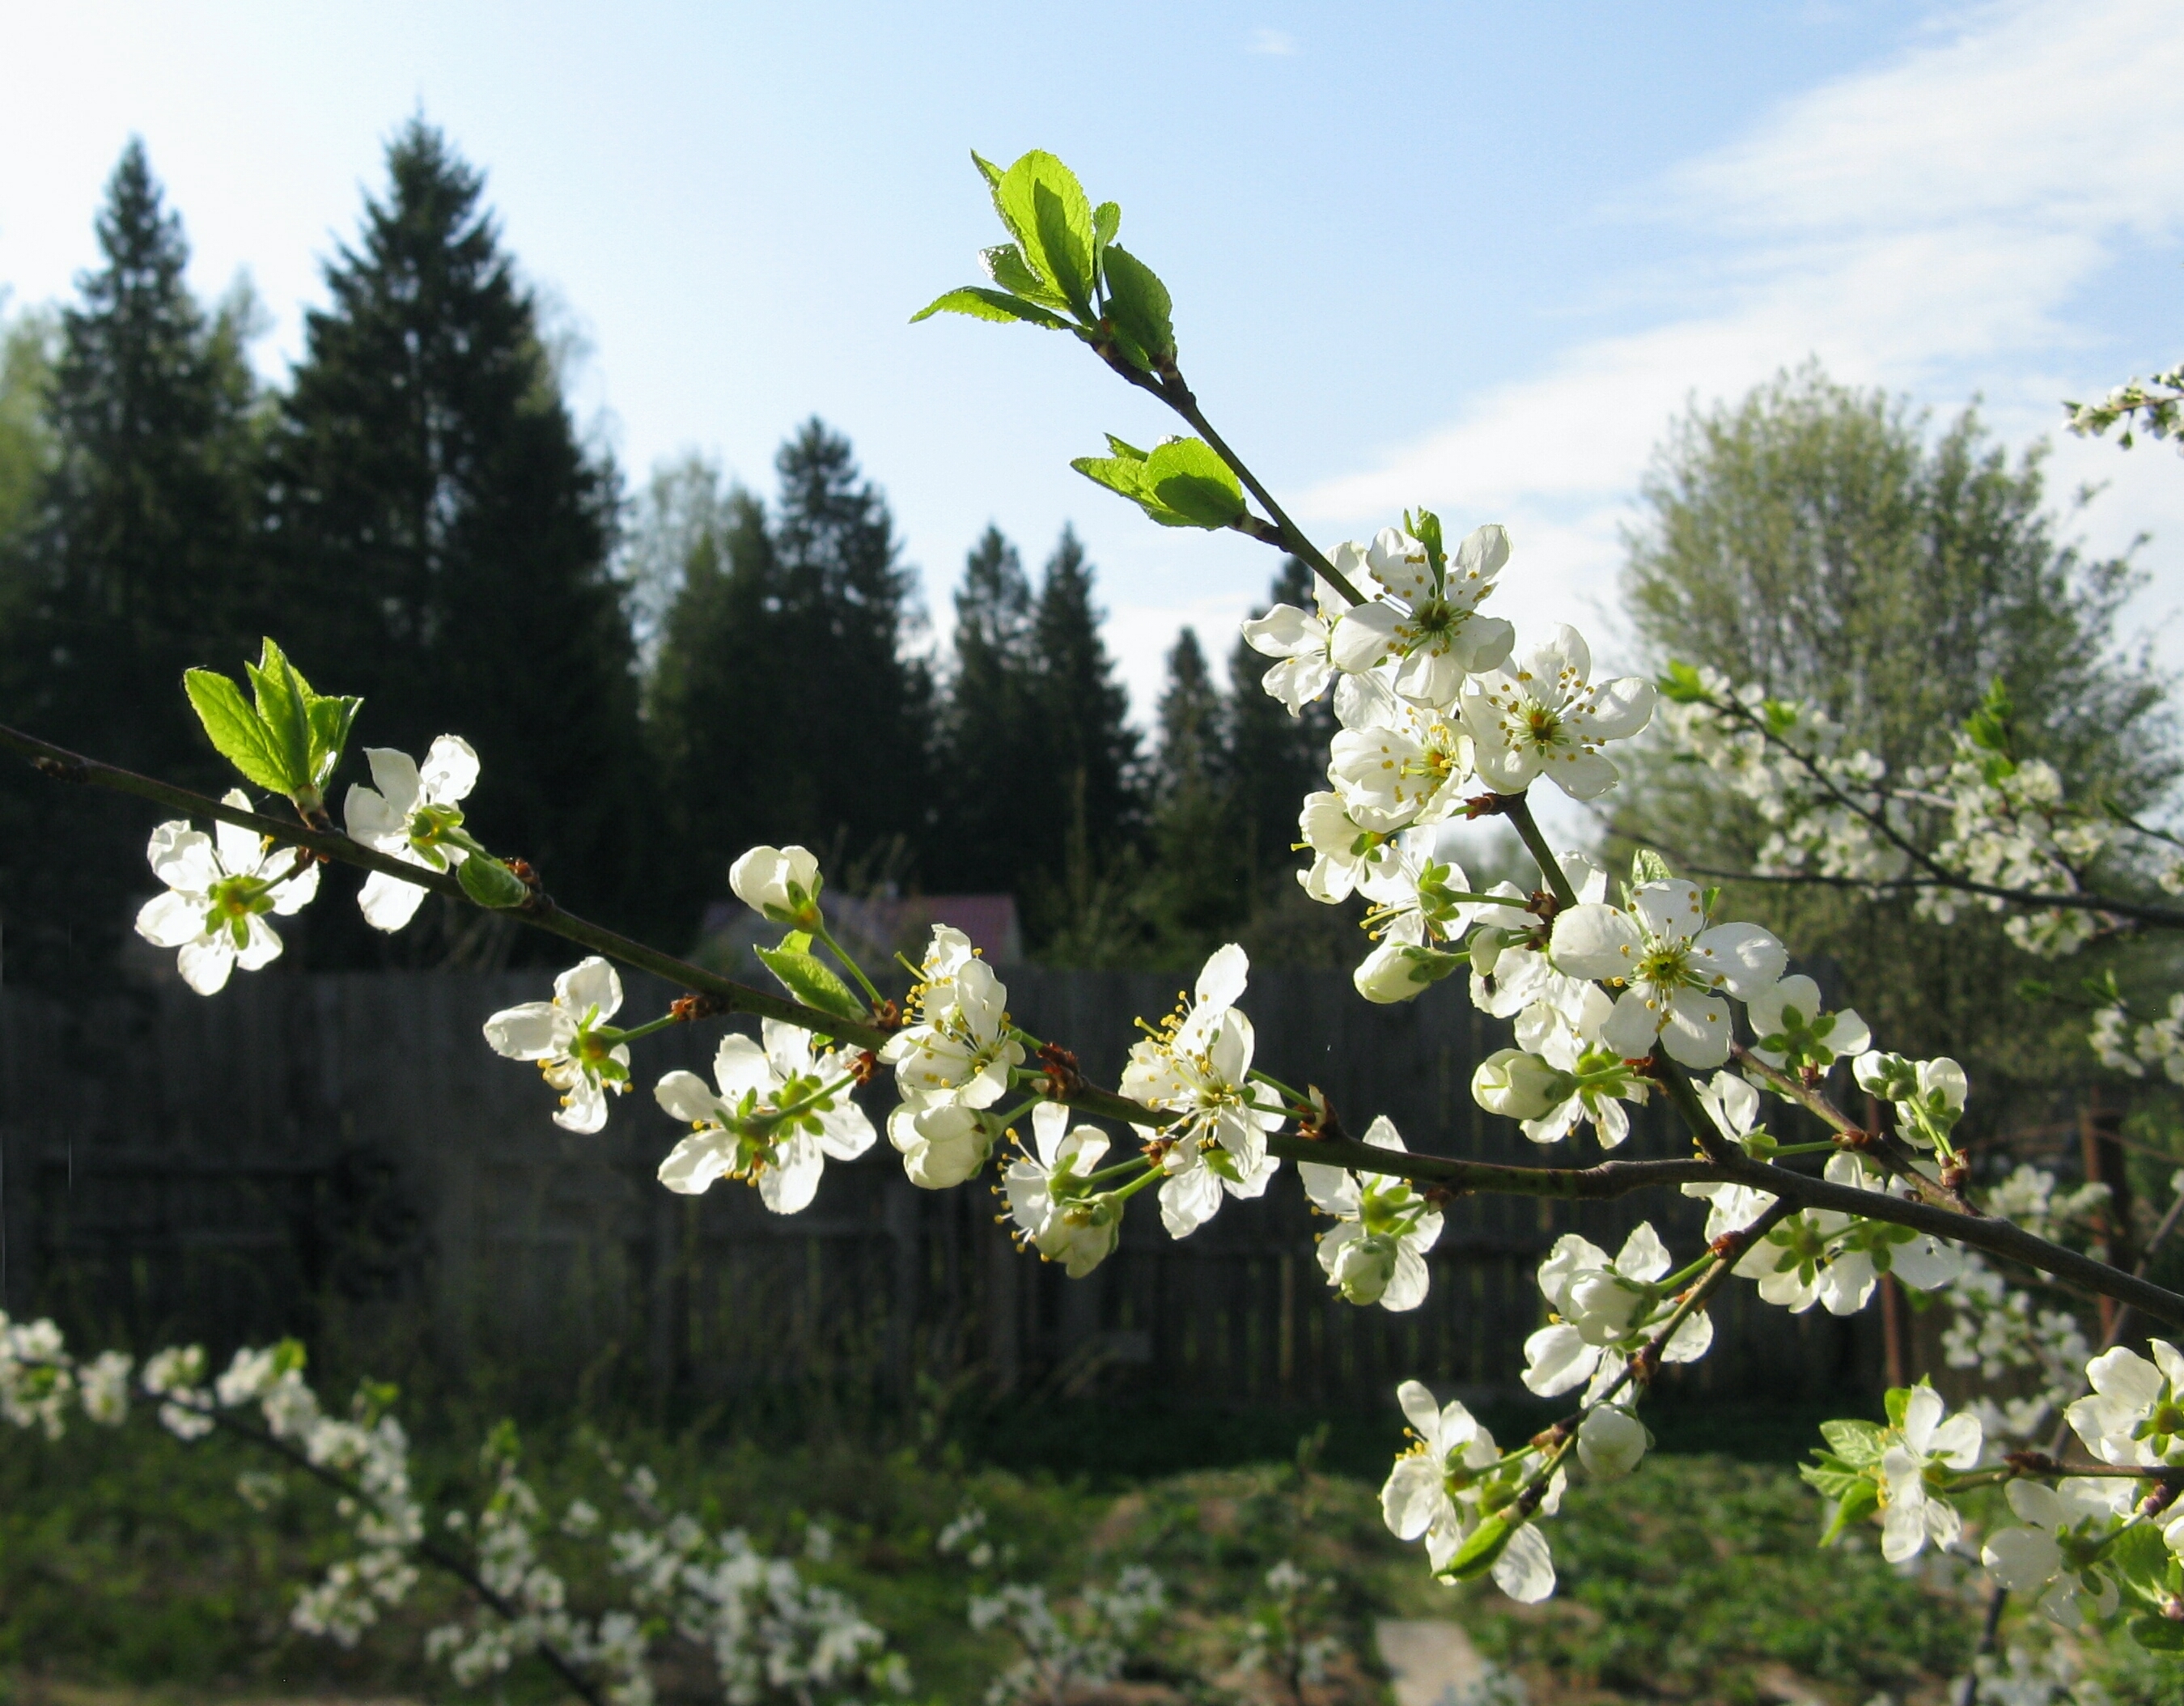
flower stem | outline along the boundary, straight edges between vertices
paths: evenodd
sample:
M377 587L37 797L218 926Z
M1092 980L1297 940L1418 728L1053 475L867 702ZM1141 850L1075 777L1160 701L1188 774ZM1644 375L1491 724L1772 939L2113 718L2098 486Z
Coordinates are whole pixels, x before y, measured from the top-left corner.
M882 1003L883 997L860 965L838 943L822 917L815 923L813 934L851 974L863 990L872 1006L878 1008Z
M1546 887L1563 908L1574 907L1580 903L1574 890L1530 812L1526 794L1495 794L1500 813L1509 819L1537 865ZM1498 897L1500 904L1507 904L1507 897Z

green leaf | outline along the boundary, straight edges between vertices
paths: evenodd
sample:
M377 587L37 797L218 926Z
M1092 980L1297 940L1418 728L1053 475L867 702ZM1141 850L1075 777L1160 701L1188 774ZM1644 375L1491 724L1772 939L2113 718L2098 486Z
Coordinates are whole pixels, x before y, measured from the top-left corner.
M232 679L207 669L193 668L185 672L184 683L187 694L216 750L231 762L245 778L261 789L284 794L290 793L294 784L269 733Z
M1696 666L1685 663L1671 661L1666 672L1656 680L1661 694L1673 702L1687 704L1702 701L1708 697Z
M362 700L355 696L313 695L308 707L311 748L311 779L322 789L338 763Z
M1112 202L1100 203L1093 211L1093 224L1095 245L1103 251L1112 243L1119 229L1121 213L1118 203Z
M1833 1452L1848 1464L1859 1467L1878 1463L1886 1452L1886 1431L1876 1424L1858 1419L1831 1419L1822 1422L1819 1430Z
M1634 887L1647 883L1672 880L1672 873L1663 856L1652 849L1640 849L1633 856L1630 881Z
M1879 1506L1878 1489L1870 1479L1861 1478L1858 1483L1841 1497L1832 1519L1819 1543L1823 1547L1830 1545L1853 1524L1866 1519Z
M1184 518L1184 523L1209 529L1225 527L1245 513L1245 499L1236 476L1210 446L1193 437L1164 439L1146 458L1143 477L1145 488L1162 506Z
M1438 1574L1450 1581L1470 1579L1487 1572L1506 1548L1516 1529L1506 1515L1497 1514L1485 1519Z
M253 687L258 714L287 774L297 779L287 791L292 794L312 783L310 723L307 698L308 686L270 637L264 638L259 664L245 665L246 674Z
M976 287L963 287L946 293L911 317L912 325L942 312L961 314L983 320L1000 322L1020 321L1056 329L1067 329L1067 322L1046 309L1001 291Z
M1094 238L1090 203L1075 175L1052 153L1033 149L1011 164L994 190L996 204L1030 265L1086 319L1091 317L1094 273Z
M1027 263L1021 250L1014 243L992 246L980 252L981 263L991 280L1006 292L1049 309L1065 309L1069 305L1067 298L1047 284Z
M1156 273L1119 246L1111 246L1105 250L1106 315L1117 328L1139 346L1154 367L1173 364L1177 351L1172 321L1172 301L1168 292Z
M788 946L791 935L779 948L757 948L758 956L794 998L808 1006L855 1020L866 1017L866 1009L831 968L805 950Z
M2143 1647L2157 1652L2184 1652L2184 1625L2160 1616L2141 1615L2132 1619L2128 1625L2131 1634Z
M975 149L971 151L972 158L990 190L997 190L1005 174L1002 167L981 157Z
M1885 1409L1891 1429L1901 1430L1904 1425L1909 1402L1916 1389L1913 1387L1889 1388L1885 1394Z
M504 863L488 856L472 854L458 868L459 880L466 895L482 906L504 910L523 906L530 895L527 888Z
M2107 1551L2104 1560L2114 1567L2126 1585L2147 1598L2157 1601L2167 1596L2172 1555L2164 1540L2161 1529L2154 1524L2139 1523L2124 1529Z

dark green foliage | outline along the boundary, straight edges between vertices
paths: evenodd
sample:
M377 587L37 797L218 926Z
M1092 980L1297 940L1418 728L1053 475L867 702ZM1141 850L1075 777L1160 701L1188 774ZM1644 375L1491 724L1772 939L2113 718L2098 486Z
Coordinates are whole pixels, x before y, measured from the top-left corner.
M1044 828L1017 807L1017 794L1038 776L1043 758L1033 628L1033 592L1015 547L991 526L967 555L963 582L956 594L955 667L941 722L940 775L949 832L937 848L930 875L936 888L965 891L1012 890L1043 852Z
M1646 522L1629 536L1624 594L1650 665L1706 665L1786 697L1812 697L1893 767L1947 761L1953 736L2001 677L2016 702L2023 755L2053 759L2074 793L2102 793L2134 808L2161 796L2177 772L2161 677L2142 660L2119 651L2114 621L2137 578L2126 560L2088 560L2062 538L2047 510L2039 451L2012 462L1969 410L1936 436L1898 400L1840 386L1810 365L1759 387L1737 404L1695 411L1675 426L1645 485ZM1919 922L1905 903L1872 905L1836 891L1754 885L1734 889L1727 907L1777 929L1797 953L1834 961L1844 990L1892 1049L1959 1057L1974 1073L2027 1079L2080 1069L2077 1016L2026 1006L2011 992L2038 965L2003 940L1997 922L1975 912L1947 927ZM1752 810L1696 768L1641 756L1615 796L1620 834L1653 840L1676 862L1748 870L1768 831Z
M848 441L813 420L783 446L776 461L782 489L772 515L749 493L712 489L688 503L680 586L667 604L647 698L648 729L680 856L672 879L685 913L726 889L727 867L748 845L800 843L818 850L838 886L850 867L905 875L929 845L932 684L910 647L920 623L913 571L901 563L890 514L878 488L861 478Z
M470 826L493 850L532 860L561 901L641 923L650 892L639 868L642 817L631 638L607 565L618 493L614 470L579 443L541 333L536 299L521 282L482 198L483 181L434 128L413 120L388 148L387 192L367 201L361 234L325 269L332 307L307 315L305 356L296 370L270 460L277 591L287 650L326 690L365 696L364 741L420 754L440 732L462 733L479 752L484 771ZM346 910L339 912L346 959L380 951ZM432 951L430 932L414 929L385 951Z
M0 692L11 718L109 761L201 785L224 782L224 773L179 700L182 668L211 656L237 663L244 646L254 655L257 590L253 580L257 399L242 348L254 309L244 295L209 315L183 281L189 253L179 217L167 208L141 142L131 140L110 179L96 226L102 265L80 279L78 300L64 309L50 376L40 373L47 351L34 325L9 340L6 438L14 539L0 543L8 560L6 633L0 638ZM3 885L13 965L42 979L61 979L102 963L127 925L132 896L149 887L142 868L145 814L117 800L73 801L66 812L31 791L49 786L16 772L6 783Z

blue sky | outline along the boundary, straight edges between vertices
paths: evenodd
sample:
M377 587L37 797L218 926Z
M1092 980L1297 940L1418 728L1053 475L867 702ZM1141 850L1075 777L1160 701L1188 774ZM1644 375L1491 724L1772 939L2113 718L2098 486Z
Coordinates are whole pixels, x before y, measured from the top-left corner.
M1613 658L1618 534L1649 449L1685 399L1725 397L1808 355L1947 411L1977 394L2011 440L2056 432L2055 401L2184 355L2184 39L2173 5L2139 0L1988 5L1206 5L1124 12L998 6L382 4L44 7L13 20L0 81L0 279L20 304L59 298L93 255L89 218L124 139L141 132L196 245L195 282L212 293L247 267L275 322L258 355L272 375L293 354L320 259L350 231L389 131L421 109L485 170L510 246L589 344L577 401L637 480L660 458L695 446L765 490L779 438L814 411L848 432L894 506L940 630L964 549L992 518L1037 558L1072 519L1099 564L1115 643L1142 709L1178 623L1195 622L1217 650L1274 565L1262 547L1155 529L1067 469L1110 430L1142 443L1170 422L1062 340L1029 330L906 319L934 293L975 277L974 251L996 233L967 154L1050 148L1124 210L1123 237L1175 293L1184 367L1216 422L1323 538L1361 534L1423 502L1459 527L1502 519L1518 547L1502 607L1525 629L1574 619ZM2056 489L2109 482L2085 528L2097 547L2153 532L2137 624L2184 663L2184 467L2164 449L2117 452L2058 438Z

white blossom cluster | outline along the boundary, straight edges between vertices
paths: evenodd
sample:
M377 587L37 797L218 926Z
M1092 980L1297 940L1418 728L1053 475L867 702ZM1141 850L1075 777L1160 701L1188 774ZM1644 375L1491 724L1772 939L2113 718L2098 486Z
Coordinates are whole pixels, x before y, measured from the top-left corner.
M1157 1573L1146 1565L1128 1565L1109 1584L1089 1583L1066 1605L1057 1608L1040 1585L1009 1582L988 1593L972 1594L967 1609L973 1630L1003 1629L1016 1641L1021 1654L996 1676L983 1697L989 1706L1041 1706L1113 1683L1120 1675L1126 1659L1167 1607L1165 1586Z
M477 1587L465 1614L428 1633L424 1651L465 1688L491 1681L523 1655L548 1648L620 1706L652 1706L657 1619L711 1658L730 1706L777 1700L846 1706L911 1692L905 1662L842 1592L803 1577L794 1560L760 1554L739 1530L710 1536L688 1515L660 1511L652 1474L609 1462L638 1519L606 1533L599 1512L579 1498L553 1519L521 1473L512 1430L498 1430L483 1454L492 1487L476 1514L452 1507L440 1524L446 1542L428 1538L426 1509L411 1486L407 1433L386 1406L391 1393L365 1386L346 1417L328 1414L304 1375L303 1348L293 1341L237 1351L226 1370L210 1380L201 1347L167 1347L142 1362L114 1350L80 1361L50 1319L16 1323L0 1312L0 1419L58 1438L74 1409L102 1427L125 1424L135 1397L156 1405L161 1425L186 1441L205 1439L231 1413L256 1409L245 1437L337 1482L336 1513L350 1532L354 1550L299 1592L289 1617L296 1630L351 1647L413 1588L436 1545L467 1543ZM588 1616L571 1608L566 1577L548 1558L548 1542L600 1541L631 1602ZM263 1511L288 1491L282 1475L254 1469L238 1478L238 1493ZM823 1530L808 1532L807 1555L821 1560L830 1548Z

